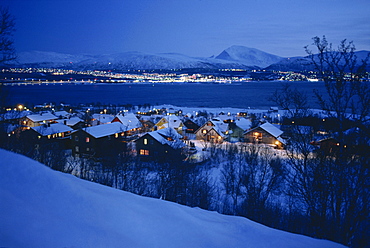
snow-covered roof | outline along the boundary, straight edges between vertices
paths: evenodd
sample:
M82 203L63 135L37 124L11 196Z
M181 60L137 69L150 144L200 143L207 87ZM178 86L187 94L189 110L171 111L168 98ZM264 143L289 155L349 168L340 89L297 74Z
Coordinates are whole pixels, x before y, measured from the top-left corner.
M127 127L127 130L131 130L133 129L142 127L142 125L138 118L132 113L128 113L125 115L119 114L114 118L117 118L123 125Z
M44 136L61 133L69 132L74 130L66 125L59 123L53 123L55 124L50 124L50 126L46 125L36 126L38 127L32 127L32 129L41 135Z
M163 125L163 126L173 128L177 128L181 125L182 121L180 120L178 116L174 115L167 115L169 116L165 116L161 119L164 119L168 122Z
M83 120L77 117L72 117L68 119L61 119L56 121L56 122L61 123L65 124L63 123L66 122L66 125L69 126L73 126L80 122L83 122Z
M56 111L55 113L54 111L54 115L58 117L62 116L63 117L67 117L71 114L66 111Z
M273 137L277 138L284 132L282 131L281 130L270 123L268 122L265 123L251 130L246 131L245 133L248 132L252 131L258 128L260 128L272 135Z
M111 122L114 118L114 116L106 114L93 114L92 118L97 120L102 123L107 123Z
M179 139L183 137L172 128L167 128L159 130L146 133L155 139L160 143L164 145L168 145L175 149L181 148L185 146L185 143L184 143ZM173 139L173 141L170 141L168 140L163 136L170 137Z
M161 129L157 130L158 133L165 136L170 137L172 137L174 139L180 139L184 137L178 133L175 129L171 128L163 128L165 129Z
M249 119L243 118L239 118L241 119L237 119L235 122L235 124L239 127L244 130L246 130L250 128L251 128L252 123Z
M111 123L94 126L85 128L83 130L89 134L96 138L99 138L111 135L118 133L121 133L127 130L120 122L113 122L115 123Z
M282 131L270 123L268 122L265 123L259 126L261 128L267 132L269 133L276 138L280 136L283 132L284 131Z
M219 135L224 136L226 131L228 130L228 125L229 127L228 123L224 123L223 121L217 119L213 119L209 121L215 126L213 128Z
M48 112L47 113L43 113L30 115L27 115L27 118L34 122L40 122L48 120L52 120L59 119L56 116Z

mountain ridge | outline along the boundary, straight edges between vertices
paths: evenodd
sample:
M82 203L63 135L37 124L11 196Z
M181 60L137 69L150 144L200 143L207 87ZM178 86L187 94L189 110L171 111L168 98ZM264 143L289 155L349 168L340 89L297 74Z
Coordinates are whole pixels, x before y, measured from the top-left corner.
M178 53L145 53L134 51L115 53L99 54L95 55L91 54L78 54L74 55L65 53L38 51L21 52L17 61L10 65L21 67L40 67L65 68L83 70L124 70L157 69L241 69L249 70L258 69L274 70L295 71L313 70L313 68L308 57L301 56L286 58L264 52L258 49L234 45L224 50L216 56L206 57L193 57ZM355 54L359 56L359 61L364 58L368 51L359 51Z

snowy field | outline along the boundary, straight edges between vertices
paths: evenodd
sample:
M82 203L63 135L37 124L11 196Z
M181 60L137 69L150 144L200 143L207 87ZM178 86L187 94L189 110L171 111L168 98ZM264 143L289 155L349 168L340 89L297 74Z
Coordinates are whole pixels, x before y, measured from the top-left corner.
M43 165L28 158L0 149L0 220L0 247L254 247L278 247L337 248L345 246L328 241L315 239L304 236L281 231L266 227L241 217L228 216L196 208L192 208L157 199L147 198L79 179L71 175L54 171Z

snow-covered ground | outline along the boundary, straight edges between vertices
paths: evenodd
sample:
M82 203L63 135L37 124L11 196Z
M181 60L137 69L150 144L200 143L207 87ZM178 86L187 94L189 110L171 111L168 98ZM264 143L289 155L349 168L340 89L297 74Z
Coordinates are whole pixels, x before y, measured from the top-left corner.
M326 248L343 246L329 241L315 239L269 228L241 217L229 216L155 199L143 197L79 179L71 175L54 171L45 166L26 157L6 151L0 149L0 247L286 247L305 247L309 248L322 247Z

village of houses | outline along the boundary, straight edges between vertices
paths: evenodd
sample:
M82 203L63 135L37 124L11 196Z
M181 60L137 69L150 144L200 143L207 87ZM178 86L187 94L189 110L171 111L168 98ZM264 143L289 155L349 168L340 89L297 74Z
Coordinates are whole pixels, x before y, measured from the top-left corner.
M32 112L24 108L11 110L2 115L3 132L8 138L16 136L16 142L30 142L37 148L38 144L57 143L61 149L68 151L75 157L93 157L98 158L106 155L107 151L115 150L116 152L125 151L129 148L131 154L135 154L142 160L160 160L170 156L177 156L184 160L192 158L192 161L200 161L205 158L203 153L210 144L225 144L229 143L248 144L256 144L280 150L284 149L289 139L289 129L286 124L281 126L285 113L276 107L272 107L268 110L261 110L249 109L245 110L235 109L218 109L196 110L196 108L182 108L171 106L160 106L156 108L142 107L134 107L129 110L123 108L114 110L108 109L97 109L92 106L80 108L72 108L64 106L57 107L49 104L35 106ZM316 130L312 127L304 126L301 129L312 137L311 144L321 148L332 149L339 145L337 141L326 132L322 130ZM358 128L354 128L348 132L351 136L358 135Z
M283 133L277 124L272 124L262 117L280 116L278 108L272 108L267 111L259 111L261 117L253 127L249 112L230 113L221 112L210 113L198 111L187 112L175 107L166 107L132 111L122 110L115 115L109 114L109 110L105 109L95 114L93 107L71 111L61 110L53 111L50 105L45 104L38 107L37 111L9 111L2 116L7 125L6 132L8 137L16 135L19 141L25 140L32 141L37 147L37 143L58 143L66 150L70 150L72 155L77 157L86 156L100 157L108 149L130 143L133 150L142 160L154 160L171 155L180 155L184 160L191 156L196 158L207 144L220 144L228 142L237 143L235 142L262 144L270 146L274 148L283 149L286 142Z

